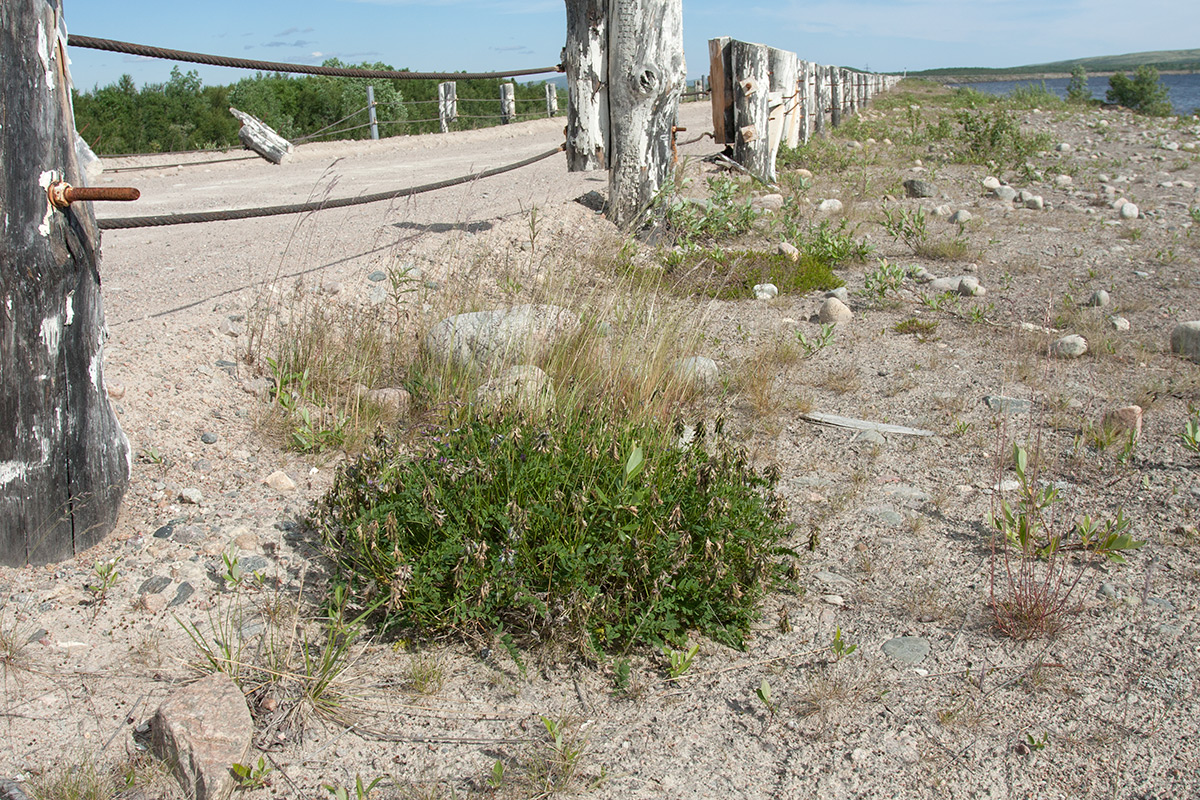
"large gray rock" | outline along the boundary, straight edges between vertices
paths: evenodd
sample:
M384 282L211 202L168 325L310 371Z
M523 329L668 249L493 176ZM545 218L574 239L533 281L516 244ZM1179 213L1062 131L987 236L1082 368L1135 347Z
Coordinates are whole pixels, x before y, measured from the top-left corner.
M1171 333L1170 343L1172 352L1184 355L1196 362L1200 363L1200 321L1190 321L1177 324Z
M509 308L461 314L440 321L425 335L424 349L437 360L452 363L461 368L472 370L531 360L556 342L572 335L579 330L579 319L575 314L558 306L526 304Z
M674 366L674 372L678 379L700 391L707 391L715 388L718 383L719 370L716 362L709 358L701 356L695 356L679 359Z
M849 322L853 317L853 313L847 305L836 297L831 296L826 298L818 313L818 319L821 324L827 324L840 325Z
M1088 349L1087 341L1083 337L1075 334L1071 334L1060 338L1051 345L1051 353L1054 357L1070 359L1080 357L1086 353Z
M938 193L937 187L930 182L917 179L909 179L902 182L908 196L914 198L920 198L935 197Z
M254 732L252 719L242 692L227 674L216 672L188 686L178 689L160 706L151 723L154 753L169 765L190 800L226 800L236 786L231 767L234 763L246 763Z
M1003 202L1011 202L1018 197L1017 191L1010 186L1002 185L992 190L994 195Z
M903 664L912 665L918 664L926 658L930 651L930 642L925 638L913 636L904 636L891 639L883 643L881 648L886 655Z

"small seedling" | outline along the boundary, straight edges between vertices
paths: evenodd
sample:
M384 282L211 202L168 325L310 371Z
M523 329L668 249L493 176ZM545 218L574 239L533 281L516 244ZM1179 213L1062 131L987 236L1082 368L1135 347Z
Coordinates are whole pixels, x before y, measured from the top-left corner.
M770 715L774 717L777 707L772 695L771 686L765 677L761 682L760 686L756 690L756 694L766 707Z
M800 346L804 351L804 358L809 358L831 344L833 340L835 332L835 325L829 323L821 324L821 331L815 338L811 340L806 337L802 331L797 331L797 339Z
M882 301L889 293L897 291L901 288L905 274L904 268L898 264L892 264L885 259L881 259L877 267L865 274L863 294L874 296L878 300Z
M486 780L489 787L493 790L498 790L502 786L505 773L505 765L501 759L497 759L494 763L490 774Z
M121 558L117 557L104 561L98 561L94 563L93 572L96 580L86 585L87 590L92 593L96 609L104 604L108 593L116 584L119 576L117 566Z
M378 776L368 784L364 786L361 776L356 774L353 800L367 800L370 793L383 778L383 776ZM350 794L346 787L325 784L324 787L332 796L332 800L351 800Z
M698 643L692 645L686 650L677 650L663 647L662 652L669 662L668 671L671 680L676 680L686 673L690 667L699 649Z
M231 770L234 774L237 790L251 790L266 787L272 785L269 776L273 771L273 767L268 766L263 757L259 757L255 765L239 763L232 764Z
M857 644L849 644L843 639L840 627L835 628L835 635L830 645L830 650L834 657L835 661L839 661L844 657L851 655L857 648Z
M1029 749L1033 751L1039 751L1045 749L1049 743L1049 733L1044 731L1040 738L1036 738L1030 733L1026 733L1026 744Z
M1200 453L1200 415L1193 413L1190 419L1186 422L1183 430L1180 435L1186 448L1194 452Z
M239 562L239 558L235 549L232 548L221 555L225 565L225 571L222 576L226 589L228 590L240 588L244 580L244 576Z

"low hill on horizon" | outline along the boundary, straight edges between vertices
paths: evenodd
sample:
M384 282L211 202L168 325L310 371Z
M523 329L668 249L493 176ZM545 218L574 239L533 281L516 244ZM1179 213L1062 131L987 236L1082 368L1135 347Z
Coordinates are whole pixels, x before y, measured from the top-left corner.
M1090 57L1003 68L965 67L947 67L907 73L912 76L931 77L943 76L1030 75L1049 73L1069 73L1076 65L1081 64L1090 72L1102 72L1131 70L1141 65L1152 66L1159 70L1200 71L1200 48L1184 50L1165 50Z

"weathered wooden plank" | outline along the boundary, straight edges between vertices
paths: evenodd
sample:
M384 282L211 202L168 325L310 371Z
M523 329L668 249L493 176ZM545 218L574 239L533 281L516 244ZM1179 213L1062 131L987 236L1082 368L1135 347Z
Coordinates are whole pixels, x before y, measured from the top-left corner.
M881 433L925 437L937 435L932 431L891 424L873 422L820 412L810 412L799 415L802 419L815 423L857 430L873 430Z
M72 557L99 541L112 529L129 479L130 450L104 390L103 367L104 318L98 269L99 235L89 202L76 202L61 211L50 205L45 188L54 179L84 185L77 161L61 0L5 0L0 5L0 120L0 166L0 210L6 222L0 233L0 431L0 564L50 563Z
M792 146L796 146L800 143L807 143L811 137L813 111L812 66L810 62L800 60L799 65L799 79L798 84L800 91L801 115L798 141L794 143L789 142Z
M842 69L833 66L830 73L830 90L831 124L833 128L840 127L843 109L842 98Z
M637 224L671 176L674 165L673 137L679 102L686 79L682 30L682 0L611 0L609 21L610 197L606 211L607 217L623 229Z
M732 143L734 130L733 107L732 69L729 61L730 53L729 49L730 37L720 37L709 40L710 79L714 142L718 144Z
M245 147L257 153L265 159L275 164L281 164L290 159L294 149L291 143L255 117L232 107L229 112L242 122L238 133L239 139Z
M813 122L812 131L816 134L822 134L825 129L826 99L825 87L828 68L823 65L814 65L814 83Z
M567 77L568 101L566 144L568 171L575 172L607 169L609 165L609 107L607 81L608 77L608 0L567 0L567 37L562 57Z
M774 161L771 156L769 130L769 48L764 45L733 40L729 45L734 87L734 159L763 181L773 183L775 179Z
M545 93L547 117L554 117L558 111L558 99L557 88L554 84L547 82L545 85Z

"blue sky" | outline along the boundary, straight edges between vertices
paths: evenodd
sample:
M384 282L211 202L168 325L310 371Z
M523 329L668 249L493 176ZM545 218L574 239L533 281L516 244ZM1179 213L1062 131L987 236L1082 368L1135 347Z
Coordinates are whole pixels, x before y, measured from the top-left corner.
M707 39L724 35L793 50L803 59L882 71L914 70L945 66L1005 66L1138 51L1200 47L1200 2L1193 0L982 0L752 0L742 3L714 0L684 0L685 51L690 78L707 72ZM203 0L197 3L165 3L160 0L63 0L68 27L74 33L213 54L312 64L334 56L346 62L378 61L422 71L519 69L557 64L565 35L565 13L563 0ZM128 72L138 84L165 81L173 63L72 48L73 76L77 89L106 85ZM180 65L198 71L205 83L231 83L248 73L235 69Z

